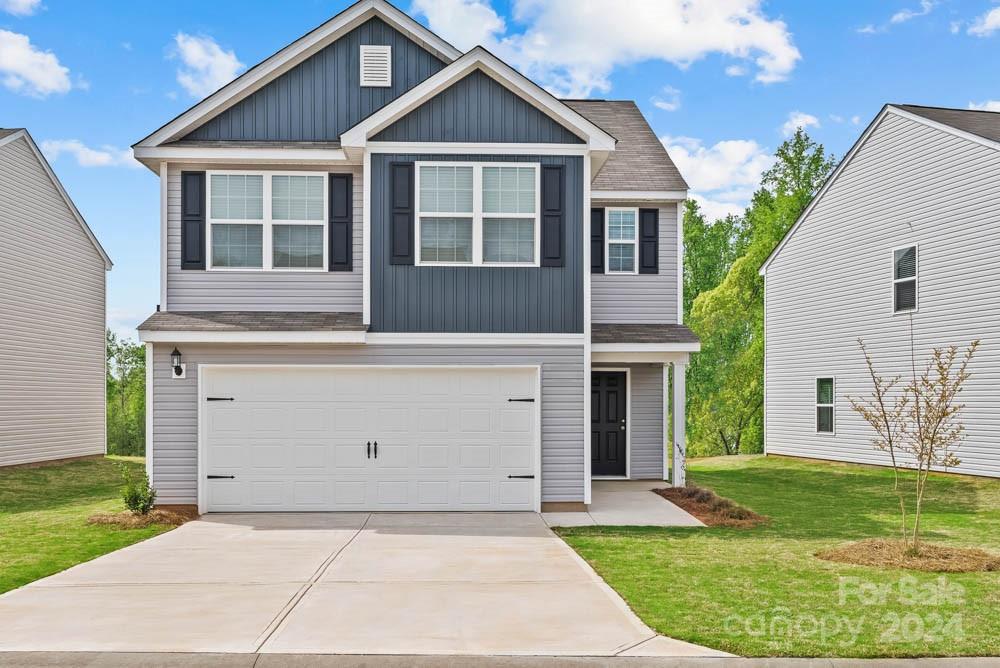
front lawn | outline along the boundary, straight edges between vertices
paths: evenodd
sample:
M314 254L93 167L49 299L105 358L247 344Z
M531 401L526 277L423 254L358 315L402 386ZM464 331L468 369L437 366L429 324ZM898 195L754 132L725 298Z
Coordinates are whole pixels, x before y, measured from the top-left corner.
M137 529L123 529L107 526L87 525L87 518L98 512L112 512L125 510L120 498L121 478L117 463L123 461L139 470L144 465L139 458L114 457L32 467L0 469L0 593L4 592L168 530L173 527L158 525Z
M753 456L690 461L689 480L772 518L769 524L752 529L705 528L681 529L591 527L558 530L565 540L591 564L647 624L662 634L746 656L832 656L855 657L1000 655L1000 572L943 575L836 564L812 556L820 549L868 537L895 537L898 523L890 469ZM930 482L923 525L925 540L959 546L976 546L1000 554L1000 481L956 476L937 476Z

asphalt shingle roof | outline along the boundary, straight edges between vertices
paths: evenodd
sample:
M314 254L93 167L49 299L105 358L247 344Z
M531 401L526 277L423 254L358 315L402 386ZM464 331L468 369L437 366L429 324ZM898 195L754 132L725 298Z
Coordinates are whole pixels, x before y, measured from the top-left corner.
M596 324L592 325L591 339L593 343L637 343L641 344L656 343L697 343L700 339L687 326L676 324Z
M365 331L361 313L331 312L218 311L206 312L190 312L158 311L145 320L137 329L145 331L201 331L205 332L272 331Z
M923 117L990 140L1000 142L1000 113L987 111L933 107L915 105L895 104L892 106Z
M3 138L17 132L23 128L0 128L0 138Z
M681 174L634 101L580 100L563 100L569 107L606 131L618 140L616 148L593 180L592 189L600 191L663 191L686 190L688 186Z

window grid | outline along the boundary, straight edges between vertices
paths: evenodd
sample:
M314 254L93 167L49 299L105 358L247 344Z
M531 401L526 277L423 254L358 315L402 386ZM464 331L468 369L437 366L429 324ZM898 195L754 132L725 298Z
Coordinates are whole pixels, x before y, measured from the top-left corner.
M893 249L892 290L893 313L911 313L918 310L918 282L919 260L918 246L914 244Z
M417 162L415 166L417 199L416 230L417 265L500 266L539 266L538 251L540 230L539 217L539 185L540 165L536 163L493 163ZM464 253L451 252L448 247L442 247L444 258L424 238L424 222L435 219L452 219L464 221L471 231L471 244L469 260ZM524 239L526 232L523 226L515 230L493 224L520 220L530 226L530 242ZM507 239L507 252L494 259L503 239ZM437 225L426 225L427 233L438 235L442 228ZM466 194L469 175L471 178L471 208ZM456 234L456 238L466 244L464 236ZM504 208L517 209L509 213L503 212ZM457 216L442 215L451 213L468 214ZM452 189L455 182L464 187ZM486 248L488 235L490 239L490 249ZM517 241L511 246L511 238ZM506 259L510 257L530 259Z
M605 255L607 259L606 274L638 274L637 252L638 244L638 208L606 208L606 216L605 245L606 243Z
M328 227L326 222L327 202L327 174L312 172L278 172L208 171L207 176L209 209L207 218L210 271L247 271L310 272L325 271L327 266ZM231 215L229 183L250 183L256 180L261 188L259 218L234 220L220 217L215 214ZM243 256L231 240L235 231L221 226L235 223L245 226L248 238L260 239L259 260L254 245L247 246L248 252ZM251 257L255 264L242 266L231 266L233 258ZM301 219L285 219L292 215L302 215ZM219 190L225 186L225 197L220 197ZM221 207L224 199L226 208L215 208L215 202Z
M835 377L816 377L815 382L815 425L817 433L835 434Z

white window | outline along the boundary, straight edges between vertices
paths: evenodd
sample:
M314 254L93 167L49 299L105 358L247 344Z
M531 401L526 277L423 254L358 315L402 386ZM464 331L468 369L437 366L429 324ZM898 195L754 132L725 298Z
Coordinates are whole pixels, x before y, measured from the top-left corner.
M893 250L893 313L917 311L917 283L918 261L918 250L916 245L898 248Z
M637 266L638 208L607 208L606 213L606 273L613 274L637 274Z
M425 163L416 164L416 229L417 265L538 266L539 165L534 164L461 163Z
M360 45L360 85L364 87L391 87L391 46L385 45Z
M209 270L325 271L327 264L327 174L303 172L208 172Z
M833 377L820 377L816 379L816 393L815 397L816 405L816 432L833 434L835 421L834 409L835 399L835 381Z

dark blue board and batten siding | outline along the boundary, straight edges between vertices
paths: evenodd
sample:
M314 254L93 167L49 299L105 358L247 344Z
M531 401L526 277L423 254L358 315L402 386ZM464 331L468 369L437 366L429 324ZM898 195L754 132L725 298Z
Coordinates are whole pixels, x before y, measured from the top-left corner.
M536 333L583 333L583 158L572 156L509 156L374 154L371 159L372 291L371 331L390 332ZM394 162L417 162L421 161L482 162L525 162L565 166L566 198L565 223L565 265L561 267L439 267L390 264L390 165Z
M342 133L444 67L444 62L378 18L372 18L240 102L189 133L184 139L193 140L319 141L337 141ZM388 45L392 47L392 85L388 87L360 87L359 47L363 44Z
M583 144L583 140L481 71L476 70L426 102L374 136L372 141L529 143Z

